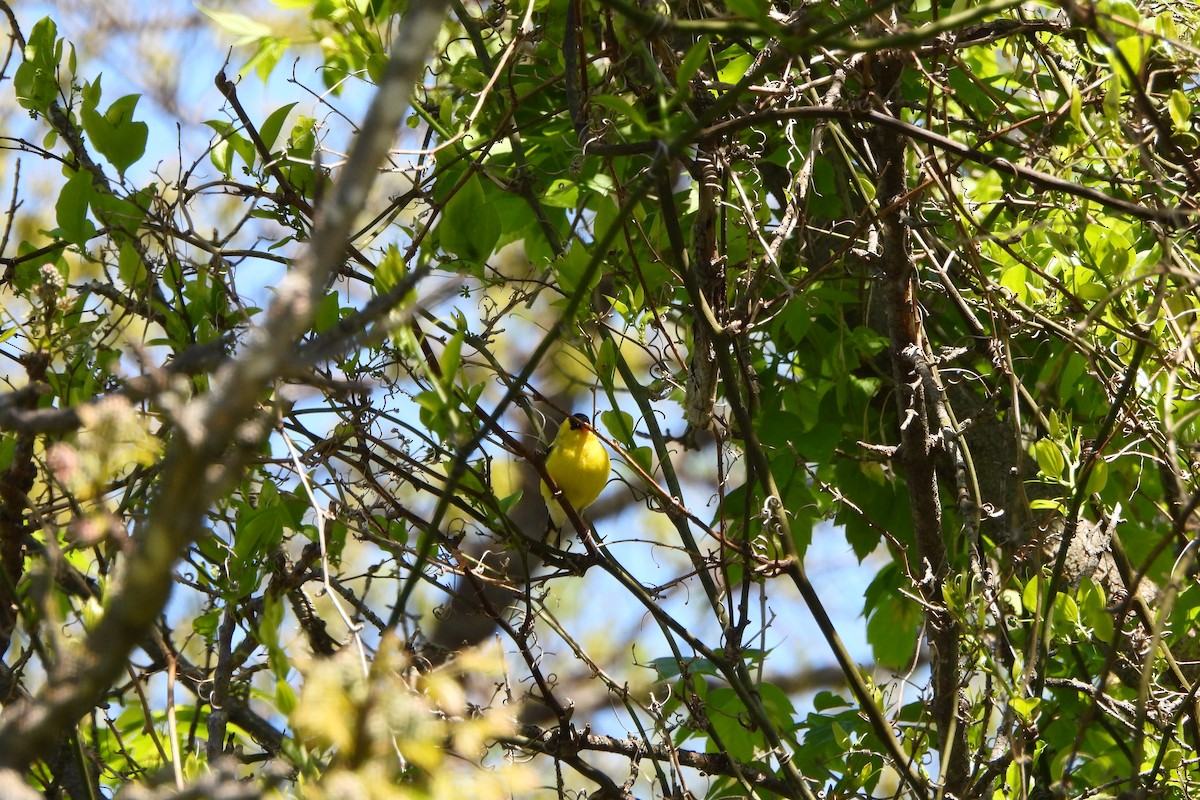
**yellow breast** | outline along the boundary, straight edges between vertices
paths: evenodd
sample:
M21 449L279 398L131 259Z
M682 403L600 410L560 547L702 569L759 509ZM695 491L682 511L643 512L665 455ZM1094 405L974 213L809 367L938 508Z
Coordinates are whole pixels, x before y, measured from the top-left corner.
M588 428L572 429L564 422L564 429L557 438L546 461L546 469L561 491L566 501L579 513L597 499L606 484L610 473L610 457L602 442ZM552 522L555 527L561 527L566 521L565 511L553 497L553 493L544 480L541 484L541 492L546 501Z

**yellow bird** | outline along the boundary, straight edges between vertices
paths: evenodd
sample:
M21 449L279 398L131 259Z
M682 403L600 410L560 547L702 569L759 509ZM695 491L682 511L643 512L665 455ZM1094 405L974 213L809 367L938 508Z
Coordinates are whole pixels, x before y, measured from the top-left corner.
M596 436L591 422L585 414L577 413L563 421L545 460L546 471L557 485L567 503L578 513L595 501L605 486L610 474L610 457L601 440ZM550 532L560 532L567 519L566 512L547 483L541 481L541 492L546 503L550 520Z

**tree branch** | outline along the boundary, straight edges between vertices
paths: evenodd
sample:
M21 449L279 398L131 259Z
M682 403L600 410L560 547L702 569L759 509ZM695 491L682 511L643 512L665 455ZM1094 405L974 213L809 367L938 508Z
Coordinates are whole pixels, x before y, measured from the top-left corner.
M938 398L930 397L912 353L922 353L925 342L916 293L917 278L903 216L908 195L905 161L906 141L880 126L874 130L873 151L878 170L877 193L880 211L879 263L882 268L890 351L896 388L897 413L900 420L901 457L923 577L919 589L925 601L933 680L931 712L939 732L942 751L942 786L949 796L964 797L969 787L969 758L966 721L958 719L960 671L959 664L960 625L944 604L943 586L949 575L950 564L942 529L942 513L937 482L931 408ZM893 106L904 64L897 52L876 54L871 66L874 89Z
M1008 173L1041 190L1058 192L1096 202L1107 208L1122 212L1139 219L1159 222L1170 227L1186 226L1195 215L1193 209L1153 208L1124 200L1090 187L1081 185L1049 174L1013 163L1003 157L989 154L926 129L903 121L893 114L870 109L806 106L770 110L741 115L734 119L710 126L698 134L697 141L702 142L722 137L735 130L765 126L791 119L834 119L866 123L893 131L905 137L930 145L960 158Z
M734 760L726 753L701 753L651 744L635 739L621 739L584 732L573 737L564 737L560 728L547 735L537 726L526 725L521 728L522 737L507 737L500 740L504 744L553 756L561 756L568 752L589 751L617 754L635 761L647 759L696 769L707 775L721 775L733 778L744 778L753 788L769 791L788 798L800 797L789 783L768 772Z
M99 701L119 675L131 651L154 624L167 601L173 581L173 565L185 548L204 533L203 516L229 477L240 472L245 458L265 433L264 426L246 426L256 418L260 394L283 370L295 343L307 331L325 287L341 263L352 222L365 201L378 167L394 138L433 41L441 27L445 3L441 0L414 2L395 41L389 65L347 161L320 216L311 243L278 288L264 322L253 330L242 355L222 368L214 378L210 392L184 405L175 417L179 429L163 462L161 481L146 520L132 540L121 584L106 600L106 612L83 644L64 652L61 661L50 666L47 685L32 701L10 704L0 715L0 766L21 770L41 754L43 746L70 728Z

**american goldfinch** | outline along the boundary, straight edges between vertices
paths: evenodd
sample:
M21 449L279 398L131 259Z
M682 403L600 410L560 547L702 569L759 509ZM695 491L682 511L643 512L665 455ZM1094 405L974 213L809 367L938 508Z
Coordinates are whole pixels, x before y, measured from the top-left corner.
M567 502L579 514L597 498L605 486L610 474L610 458L603 444L595 434L590 420L585 414L577 413L563 421L545 460L545 468ZM547 483L542 480L541 489L549 513L551 533L560 531L567 520L566 512Z

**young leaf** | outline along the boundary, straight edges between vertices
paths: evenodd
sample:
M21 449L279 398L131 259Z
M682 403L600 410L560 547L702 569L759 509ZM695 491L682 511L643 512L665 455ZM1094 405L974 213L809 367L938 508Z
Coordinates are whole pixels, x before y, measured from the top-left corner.
M289 103L277 109L269 115L259 128L259 136L268 150L273 148L284 123L296 103Z
M140 95L128 95L118 99L102 114L97 110L101 94L101 79L98 75L95 81L84 85L82 92L81 122L92 146L114 166L121 175L144 154L149 130L145 122L134 122L133 117Z
M51 103L57 100L60 91L58 69L62 54L63 44L56 37L57 32L56 25L48 16L37 22L29 33L24 52L24 59L17 67L14 78L17 102L24 108L45 114Z

